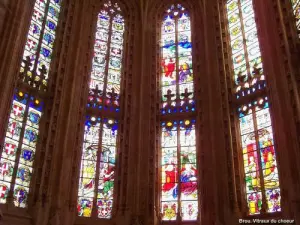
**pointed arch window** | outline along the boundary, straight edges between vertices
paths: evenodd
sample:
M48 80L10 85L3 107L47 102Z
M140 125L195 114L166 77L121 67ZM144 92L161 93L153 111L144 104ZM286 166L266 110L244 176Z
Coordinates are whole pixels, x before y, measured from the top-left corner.
M103 7L97 17L97 21L95 37L94 52L90 82L90 90L88 99L84 138L82 154L80 174L78 194L78 215L82 217L95 217L107 219L112 218L112 213L114 190L114 178L117 147L117 135L120 106L119 105L122 68L123 47L124 43L123 39L125 30L125 22L120 8L116 2L108 1Z
M160 113L161 129L160 154L161 160L161 194L160 196L162 221L190 221L197 220L198 216L198 191L196 149L195 126L195 111L194 90L192 58L192 50L191 31L190 16L187 10L181 4L171 5L164 14L161 26L161 32L160 36L161 42L161 64L160 83L161 109Z
M291 0L292 5L294 14L295 16L296 22L296 26L299 34L300 28L300 0ZM300 33L299 36L300 38Z
M234 94L236 99L235 103L239 119L240 143L240 150L243 160L245 192L245 198L247 202L248 210L248 214L251 215L276 212L281 211L280 200L281 198L277 164L272 125L270 115L269 102L266 90L266 85L261 54L258 37L252 0L243 1L239 0L229 0L226 5L227 10L228 24L232 57L235 89Z
M5 136L3 148L1 153L0 170L0 203L7 203L8 199L13 199L14 205L23 208L27 206L28 194L30 191L30 184L39 133L39 125L43 112L45 97L47 94L47 89L49 69L52 57L53 48L55 40L58 21L61 8L61 0L36 0L34 7L23 55L18 84L14 94L8 125Z

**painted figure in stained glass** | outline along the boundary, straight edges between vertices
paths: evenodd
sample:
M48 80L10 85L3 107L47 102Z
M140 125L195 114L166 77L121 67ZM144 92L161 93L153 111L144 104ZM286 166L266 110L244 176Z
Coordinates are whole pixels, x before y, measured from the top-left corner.
M162 178L161 189L161 206L162 220L166 221L171 220L177 220L179 211L181 220L186 221L196 220L198 212L196 156L195 138L194 132L191 132L193 124L189 123L184 124L184 121L168 121L162 122L161 151L161 174ZM185 107L189 108L189 104L193 101L193 89L192 50L191 31L190 18L184 7L181 4L172 5L166 12L162 22L161 33L161 78L162 114L171 113L176 114L176 112L182 113L186 112L181 109ZM183 107L178 110L177 107ZM182 128L180 124L185 125Z
M114 164L115 162L115 156L116 152L115 151L115 147L109 146L110 147L103 146L103 149L101 153L101 160L102 162L106 162Z
M99 121L106 121L106 122L86 128L85 138L84 142L82 158L82 164L85 164L82 168L78 196L78 216L91 217L91 213L93 209L92 202L96 200L98 218L111 218L113 202L114 180L116 153L116 141L117 127L114 120L110 120L98 118ZM106 106L102 107L102 105L110 105L119 106L119 100L121 77L123 46L123 37L125 29L125 24L122 16L118 14L121 10L118 5L108 1L98 15L97 22L97 29L95 35L94 55L92 63L92 69L90 85L90 93L89 100L98 102L92 105L98 109L107 110ZM95 118L93 117L92 121L95 122ZM100 161L99 168L96 168ZM89 118L86 122L90 123ZM88 104L88 107L92 106Z
M189 75L192 79L192 75L191 73L189 64L186 62L184 62L184 63L180 65L179 72L179 82L182 83L186 81L187 81ZM192 80L193 79L189 80L192 81Z
M113 164L103 163L102 165L101 163L100 174L100 179L102 180L99 185L99 189L100 197L103 198L107 199L112 198L114 183L114 166Z
M173 79L174 77L173 78L174 74L173 73L175 69L175 63L174 59L170 58L171 59L163 59L162 62L163 72L165 73L165 77L169 77Z
M171 193L170 195L172 195L174 199L177 198L178 193L176 181L177 181L177 172L176 167L174 162L170 162L170 164L165 166L164 170L165 176L164 174L165 180L165 182L162 187L162 191L164 192Z
M265 96L248 103L246 98L243 108L248 112L240 116L240 126L243 154L247 199L250 215L261 213L262 205L267 205L267 212L280 211L280 205L277 200L280 199L279 182L276 160L276 156L273 139L273 135L268 107L268 100ZM231 41L232 59L236 85L236 97L242 100L247 95L253 94L256 90L265 88L264 80L262 60L256 26L255 19L255 14L252 1L244 1L240 0L230 1L227 1L227 8L229 31ZM245 91L245 95L241 93L242 87L250 89ZM261 75L261 77L253 79L253 74L257 76ZM244 86L248 78L250 80L246 83L248 87ZM258 106L258 100L260 105Z
M256 151L251 151L253 146L251 145L249 146L247 146L249 152L243 156L246 164L245 163L246 178L246 182L250 191L258 191L260 187L259 176L259 169L257 161L257 155Z
M181 191L184 195L188 195L186 196L193 194L197 189L197 179L196 174L197 176L197 171L194 165L190 164L188 159L185 159L184 157L181 171L181 177L180 175L181 183Z

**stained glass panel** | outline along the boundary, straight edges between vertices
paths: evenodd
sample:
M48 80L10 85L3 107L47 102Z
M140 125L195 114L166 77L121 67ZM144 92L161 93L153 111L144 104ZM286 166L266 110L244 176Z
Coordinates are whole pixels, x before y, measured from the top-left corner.
M33 170L33 162L36 149L36 143L38 139L39 127L40 120L43 108L43 104L40 100L20 91L15 93L10 115L4 146L1 156L0 167L0 182L2 190L5 190L5 194L2 195L0 203L6 203L7 194L12 186L14 187L13 193L15 206L20 207L26 207L30 184L31 177ZM15 163L17 159L17 152L19 152L18 164ZM13 183L13 185L9 185L5 182ZM15 180L12 179L15 175Z
M266 200L267 212L280 211L280 191L277 191L274 195L274 201L271 201L269 196L272 191L279 190L279 182L276 158L275 147L274 149L273 134L271 124L269 109L266 102L266 107L262 109L257 107L256 110L241 115L240 120L241 139L242 141L244 166L245 177L248 206L249 206L249 214L257 214L261 213L262 207L262 202ZM262 192L265 191L264 195Z
M26 92L19 90L15 90L15 94L13 100L4 143L1 155L0 188L0 203L6 203L8 193L12 192L15 207L26 207L28 198L31 176L33 172L33 164L39 133L39 127L44 105L43 101L38 96L40 91L46 91L40 87L47 85L49 71L57 27L61 4L61 0L36 0L34 6L25 45L23 56L24 61L21 65L20 71L24 76L23 82L29 84L30 89L37 89L32 92L26 88ZM31 79L35 75L34 82L29 83L26 81ZM31 64L25 63L28 56ZM45 64L45 69L40 68ZM36 95L31 94L38 92ZM18 88L22 89L22 85Z
M90 94L88 98L88 108L93 107L100 110L110 109L115 112L111 115L111 119L102 118L102 113L100 117L89 116L90 112L87 113L86 129L83 146L83 153L81 163L83 166L88 161L90 169L86 175L81 172L81 177L79 181L78 206L78 215L85 217L93 217L93 215L103 219L110 219L112 216L112 212L114 196L115 174L117 147L117 121L113 119L116 115L114 113L119 111L119 98L121 90L121 82L123 59L123 44L125 28L125 20L121 14L121 10L117 3L113 3L108 0L98 15L97 20L95 36L94 53L92 63L92 67L90 83ZM109 108L109 105L117 106Z
M236 98L243 102L244 106L239 106L240 138L244 165L246 197L248 204L249 214L251 215L269 212L280 211L280 191L276 192L276 200L272 201L270 199L273 190L279 190L279 183L275 150L274 147L273 134L267 96L261 96L255 98L260 99L250 102L245 96L257 93L257 89L264 89L266 86L264 82L262 59L257 33L254 8L252 0L242 1L244 0L228 0L226 5L227 11L228 24L234 76L234 80L236 85Z
M232 1L227 1L227 8L229 31L231 41L231 45L233 66L235 76L236 84L238 84L238 76L243 75L247 77L252 77L253 69L254 67L261 68L261 56L259 44L257 36L257 30L255 21L253 8L252 1L241 1L236 0Z
M177 216L172 214L179 211L179 206L184 220L196 220L198 215L198 188L197 175L195 137L195 131L194 122L187 120L185 121L180 121L180 123L172 122L162 123L162 134L161 141L162 153L161 151L162 159L161 169L162 173L161 179L162 187L162 193L161 197L162 205L163 220L175 220Z
M162 220L167 221L179 220L178 213L181 213L181 220L186 221L198 220L198 191L196 149L196 144L194 120L187 119L180 121L174 121L162 122L161 151L161 206ZM189 15L186 9L181 4L172 5L167 11L162 21L161 34L161 84L162 114L173 114L186 112L195 110L194 99L193 67L192 52L191 23Z
M185 9L179 4L168 10L162 22L161 33L161 77L162 103L163 113L168 112L170 113L175 112L167 109L171 107L179 107L183 105L180 102L176 103L176 99L183 99L185 96L191 99L193 98L194 87L193 80L192 50L190 18Z

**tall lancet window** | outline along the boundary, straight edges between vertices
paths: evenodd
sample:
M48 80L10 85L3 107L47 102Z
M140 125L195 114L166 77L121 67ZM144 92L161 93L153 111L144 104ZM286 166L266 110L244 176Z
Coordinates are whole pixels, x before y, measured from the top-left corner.
M298 28L299 37L300 35L300 0L291 0L292 5L294 14L295 15L297 30Z
M123 44L123 40L125 28L124 19L122 15L121 10L117 3L108 1L102 8L97 17L97 21L95 37L94 52L90 82L90 91L88 99L84 138L81 163L78 197L78 215L84 217L95 217L108 219L112 217L112 213L114 190L114 178L117 147L117 142L118 120L120 116L119 111L120 111L119 102L122 68Z
M233 65L232 66L234 75L233 79L236 87L234 93L236 99L235 103L239 118L240 142L240 152L243 159L245 198L247 202L249 215L271 213L281 211L280 201L281 197L276 156L276 152L274 147L273 130L270 116L269 103L266 89L266 85L260 48L259 44L252 0L241 1L239 0L231 0L227 2L228 25L230 36L230 41Z
M161 159L161 206L162 220L167 221L188 221L197 220L198 216L198 191L195 128L195 110L192 56L191 26L189 13L182 5L178 4L171 6L164 14L161 26L161 32L160 36L161 42L161 56L160 61L161 65L160 82L161 109L160 111L161 133L160 149Z
M36 0L34 7L27 38L18 80L18 84L14 93L8 125L5 136L4 144L1 152L0 171L0 203L7 203L8 199L13 199L14 205L23 208L27 206L28 194L30 191L30 183L33 170L33 164L36 152L36 147L39 135L39 123L43 113L44 101L48 94L47 88L49 69L51 61L56 32L61 5L61 0Z

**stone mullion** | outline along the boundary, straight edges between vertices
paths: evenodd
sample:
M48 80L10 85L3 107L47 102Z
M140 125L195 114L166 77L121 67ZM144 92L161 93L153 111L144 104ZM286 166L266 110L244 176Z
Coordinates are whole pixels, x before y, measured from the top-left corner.
M196 108L196 114L194 117L196 120L195 128L196 142L196 166L198 174L197 180L198 188L197 195L198 193L198 214L197 223L199 223L202 216L200 213L202 205L203 205L201 200L202 196L201 187L203 183L202 175L201 174L205 172L203 167L201 165L203 161L202 159L205 152L202 146L202 142L204 141L203 133L200 133L203 121L202 117L203 109L202 103L203 95L201 83L202 81L202 74L206 74L203 70L203 65L205 57L204 51L202 51L204 39L202 35L197 34L202 34L203 28L203 17L200 15L203 15L203 8L201 8L199 2L196 7L193 7L191 18L191 26L192 34L191 38L193 45L192 52L193 62L194 84L194 97Z
M136 170L138 161L137 156L138 150L136 145L137 143L137 125L138 119L137 115L138 89L140 82L135 82L141 75L140 71L138 71L139 66L133 66L133 61L138 65L138 61L140 57L139 40L134 38L141 35L140 28L138 25L140 20L137 16L136 11L131 3L126 1L126 5L124 2L119 2L125 19L126 27L124 41L123 70L122 79L121 112L120 128L118 132L119 147L118 150L119 160L117 160L117 172L115 177L118 182L116 185L118 193L114 192L114 196L119 195L116 199L117 203L115 205L115 212L114 212L116 224L121 225L126 224L130 224L132 215L134 214L134 210L137 201L133 194L134 192L138 197L139 190L137 187L138 183L136 177L138 175L138 171Z
M129 214L127 219L130 220L132 215L135 213L137 202L137 197L139 193L139 183L137 182L138 178L137 164L138 162L138 140L137 142L139 136L137 131L139 130L138 127L139 116L138 109L139 109L140 81L141 78L140 67L136 65L140 65L140 40L134 39L134 46L132 46L131 55L132 60L135 62L135 65L129 73L132 77L132 84L131 82L132 89L132 93L128 99L130 102L130 109L126 110L127 115L125 114L125 122L130 124L130 127L125 127L125 131L127 129L128 135L125 141L125 147L124 151L125 155L125 161L127 167L126 172L126 176L124 173L124 177L126 177L127 186L124 190L125 198L125 203L122 203L126 206L125 211ZM134 27L130 34L131 38L136 37L140 37L141 33L138 21L141 19L135 18L136 19ZM136 192L135 196L131 195Z
M264 4L258 0L254 0L254 7L257 14L258 34L262 51L262 55L264 62L264 70L269 91L270 106L271 116L273 123L274 138L278 164L282 201L282 215L289 217L293 217L296 221L296 223L300 223L300 199L299 195L300 185L300 167L297 161L300 157L299 148L299 132L297 132L297 121L299 121L299 111L297 107L299 103L298 97L294 97L298 92L295 82L292 78L291 71L289 65L289 57L284 49L285 47L285 41L283 37L283 33L281 27L277 22L280 21L279 14L273 6L271 1Z
M80 98L79 111L79 120L77 124L77 129L78 131L76 139L76 146L73 151L73 160L72 173L71 190L69 196L69 208L73 213L73 217L77 217L78 213L76 212L78 201L78 194L80 174L80 169L82 157L84 136L84 130L86 119L86 106L90 89L88 83L90 79L92 68L92 62L94 50L94 39L95 29L97 21L97 17L98 13L94 4L91 4L88 8L87 12L94 12L92 13L85 13L85 20L86 18L85 24L90 26L84 26L85 31L83 33L89 34L87 40L83 40L82 43L83 51L86 51L85 57L82 64L83 66L81 74L81 90L77 93L82 93Z
M74 155L72 149L76 149L77 145L76 145L78 122L76 121L80 121L79 113L81 106L79 100L82 80L81 72L85 65L81 63L85 57L80 47L84 41L88 38L85 32L86 25L85 24L86 12L89 8L90 1L73 2L75 10L74 9L73 22L74 26L71 35L70 42L73 43L72 48L68 50L69 60L66 64L66 73L64 83L64 91L61 100L61 111L58 120L60 120L61 127L58 129L62 132L55 137L55 144L57 151L56 166L57 168L61 167L60 171L58 170L58 176L53 172L53 178L59 183L52 189L53 193L58 193L57 197L52 205L53 207L54 220L60 219L64 225L72 223L74 215L70 209L70 205L66 204L70 202L69 194L74 187L71 186L73 161ZM64 158L64 162L62 165L60 159ZM65 123L66 118L69 120Z
M282 34L281 39L282 43L284 43L285 48L282 48L282 52L287 56L286 60L286 65L289 69L293 75L292 79L294 79L295 84L299 90L300 86L300 70L299 61L300 55L299 57L300 51L300 39L298 35L299 31L297 29L295 16L293 12L293 8L291 0L285 0L283 1L277 0L273 2L273 6L275 10L277 18L278 28Z
M234 170L233 148L231 128L230 126L233 122L230 117L231 113L236 112L236 110L232 111L229 102L232 91L231 86L232 83L231 74L228 67L228 61L226 64L226 57L231 56L228 53L226 38L226 26L227 22L225 10L226 5L226 1L219 1L214 8L215 10L216 37L217 45L219 71L217 84L218 83L220 88L219 97L220 95L219 103L221 107L221 110L215 110L215 112L220 112L220 114L214 117L220 117L222 121L218 121L222 123L222 130L220 130L220 137L223 137L223 141L220 149L216 149L216 154L219 164L223 166L221 170L223 173L222 177L226 177L218 185L218 187L227 187L225 188L220 188L219 194L223 197L220 198L219 214L223 221L219 221L226 224L236 224L238 220L235 217L238 211L237 200L236 186ZM218 128L221 124L214 126ZM219 137L216 134L216 139Z
M160 163L161 157L161 127L160 120L156 117L162 112L160 111L161 105L161 98L159 90L160 86L160 80L161 72L160 61L157 59L160 59L160 42L158 42L161 32L161 19L160 14L153 13L158 11L158 7L156 6L149 16L150 18L152 17L153 24L152 25L152 41L151 45L154 47L155 51L151 52L152 58L152 70L153 78L151 81L153 87L151 91L152 107L152 112L153 112L152 116L153 126L149 129L152 129L156 132L152 134L152 146L155 147L153 152L154 156L154 162L155 176L153 179L154 185L151 187L154 189L153 194L154 194L153 198L154 204L154 214L153 218L155 225L160 223L161 219L161 174L161 167Z
M292 5L290 0L280 1L273 1L273 7L274 7L278 31L280 35L281 57L286 73L286 80L287 80L290 97L290 102L292 107L294 118L294 123L296 127L296 130L294 130L298 137L297 141L298 147L300 144L300 137L299 139L300 127L299 93L300 83L300 68L299 64L300 54L300 42L297 29L295 23L295 17L293 12ZM284 201L285 213L294 214L298 223L300 220L299 216L300 200L296 193L299 192L299 182L297 182L297 187L294 192L290 205L287 201ZM299 146L298 149L291 158L296 159L293 157L299 157ZM299 166L298 169L294 168L294 174L299 170ZM296 182L294 179L289 182ZM290 160L285 163L289 164ZM293 186L289 186L290 188Z
M157 99L155 98L156 94L150 91L152 90L156 90L156 74L152 67L156 65L155 55L149 54L152 62L149 68L151 76L150 82L151 86L151 90L149 91L150 95L150 105L151 109L150 120L150 124L152 124L150 127L150 139L149 144L150 148L149 157L149 183L150 183L148 191L148 207L149 215L147 223L150 224L155 224L157 220L157 216L160 209L156 207L157 205L156 190L159 190L157 185L157 181L156 177L159 177L159 174L157 170L157 161L155 148L156 150L158 146L156 133L160 130L157 128L156 113L156 107ZM152 46L154 51L156 48L156 26L155 26L157 22L155 18L152 14L148 14L148 18L151 20L152 18L152 23L149 27L151 30L151 35L149 35L149 46Z
M140 47L141 51L137 54L144 57L139 58L140 66L136 68L140 72L140 76L135 80L138 82L137 91L138 95L136 109L137 107L137 129L135 130L135 134L138 141L137 141L135 146L137 151L137 176L135 177L137 185L137 195L135 201L135 205L133 208L133 220L141 221L147 219L148 214L147 206L148 196L142 193L148 193L149 177L149 161L150 145L149 147L150 139L150 105L151 100L148 94L151 89L150 72L148 60L150 56L147 54L143 54L146 52L150 52L151 45L149 45L151 27L147 20L147 13L143 7L141 7L142 13L141 18L140 29L142 30L142 34L140 38Z
M52 117L48 125L50 129L45 151L46 159L43 170L43 178L40 187L43 209L41 209L39 217L36 224L44 224L48 222L48 218L50 221L57 220L67 221L70 219L70 215L68 207L68 195L70 187L70 179L66 178L66 176L71 174L70 170L72 165L70 161L72 157L71 150L76 146L68 146L67 143L74 143L73 136L76 125L71 120L76 121L76 115L70 116L71 112L74 112L78 104L71 104L74 98L75 100L78 96L76 86L79 82L74 81L72 77L81 77L74 75L76 69L79 71L72 63L78 59L76 49L79 48L74 48L78 43L77 37L81 35L74 34L71 38L71 32L81 23L75 20L80 20L82 11L81 7L72 2L65 0L63 10L67 10L66 19L63 24L66 24L66 33L64 33L62 48L62 57L60 57L60 61L56 83L55 94L53 99L52 112ZM60 218L59 210L64 213L63 218ZM69 43L72 43L72 50L69 46ZM79 15L74 17L74 13L78 13ZM61 159L64 159L64 164L61 163ZM70 109L71 105L75 108ZM70 120L65 120L66 117ZM67 132L72 130L72 132Z
M300 40L297 32L299 32L296 27L295 22L295 18L292 7L291 0L280 1L278 0L273 2L273 6L275 10L275 12L278 29L281 35L280 34L281 51L284 56L284 62L285 70L288 71L287 75L287 79L291 89L291 95L293 108L295 121L297 128L298 133L300 130L300 103L299 99L300 77L300 68L299 64L300 54Z
M228 127L224 126L228 111L226 109L228 106L228 102L225 98L228 93L224 88L224 84L221 83L224 78L223 50L219 14L219 1L211 1L207 6L208 10L205 10L209 13L206 15L208 30L207 28L208 36L208 41L205 47L209 49L209 63L208 74L209 85L208 90L210 107L209 108L210 119L209 124L210 129L208 135L210 136L211 146L212 170L212 178L214 182L215 188L212 192L213 196L214 204L212 207L215 211L214 212L218 217L214 218L215 222L224 224L231 223L237 223L237 221L232 221L231 215L229 193L230 188L229 183L230 175L228 169L229 152L227 151L226 140L226 132L228 135ZM210 54L216 52L218 54Z
M46 105L43 111L43 115L40 122L40 131L39 140L36 147L37 150L35 156L35 160L33 165L34 171L32 179L31 191L29 194L29 198L28 200L29 204L35 207L39 207L44 206L45 202L45 196L41 195L40 192L41 183L43 178L43 166L45 162L46 153L45 151L47 143L47 139L49 132L49 128L51 121L52 108L53 104L54 93L56 89L59 80L57 75L58 73L57 71L59 66L61 53L62 44L62 40L67 31L65 21L67 17L63 16L68 14L68 5L67 0L63 0L57 28L56 37L53 50L51 63L50 64L50 68L48 80L48 94L46 100ZM33 211L36 209L34 207ZM37 216L36 214L33 216Z
M225 150L227 158L227 171L228 175L227 178L228 188L227 197L229 201L229 209L225 215L225 219L229 224L228 220L235 220L234 216L238 216L238 192L236 186L236 177L234 177L240 173L234 173L234 152L238 150L234 148L233 137L233 133L237 133L231 131L231 129L235 130L235 125L234 121L231 117L235 118L233 114L236 114L236 109L232 109L230 106L230 101L232 97L232 86L233 82L231 78L231 73L229 69L229 64L230 58L229 47L228 36L228 32L226 28L227 22L226 11L225 13L226 1L219 1L218 11L219 17L218 25L219 41L220 47L218 52L220 69L219 69L221 77L220 82L222 101L223 120L224 134ZM233 225L234 221L229 222Z
M203 59L205 63L203 66L203 74L201 74L201 85L202 92L200 97L202 101L202 119L200 129L200 133L203 138L200 149L201 154L200 163L201 178L200 193L200 201L202 204L200 208L200 219L202 224L215 224L218 218L214 216L217 212L218 202L216 201L217 197L217 193L215 175L216 168L213 145L214 130L212 122L214 119L213 110L215 102L213 102L214 96L214 92L211 88L213 81L214 83L213 77L218 74L216 63L217 63L213 49L215 48L214 38L214 18L214 2L212 1L203 4L203 27L201 35L203 36L204 40L201 50L204 52Z

